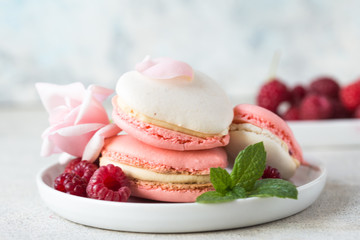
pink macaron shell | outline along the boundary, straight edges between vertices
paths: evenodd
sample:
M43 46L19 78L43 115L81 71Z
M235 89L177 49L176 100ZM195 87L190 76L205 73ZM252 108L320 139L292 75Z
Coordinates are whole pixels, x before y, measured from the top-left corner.
M294 158L300 161L301 164L306 164L303 158L302 150L295 137L292 131L286 122L277 115L270 111L266 109L256 105L246 104L240 104L234 107L234 116L233 123L237 124L242 123L249 123L258 127L268 130L278 137L288 145L290 151Z
M177 151L158 148L141 142L129 135L120 135L106 139L102 153L102 155L110 158L116 161L124 163L133 166L145 167L146 169L161 170L171 169L177 171L197 172L204 171L204 174L209 174L209 169L212 167L220 167L224 168L227 167L227 156L225 150L222 148L215 148L206 150L190 151Z
M141 141L153 146L160 148L182 151L197 150L208 149L225 146L229 143L229 135L208 137L206 138L202 138L186 134L147 123L138 120L130 116L121 110L117 105L115 96L112 101L114 107L112 116L115 123L128 134L131 135Z
M129 135L118 135L105 140L105 144L102 153L102 157L108 158L112 164L116 165L120 163L135 167L142 168L152 171L169 174L173 173L177 174L180 172L184 174L205 175L209 174L211 167L227 167L227 156L224 148L220 147L206 150L190 151L179 151L157 148L146 144L136 139ZM135 179L136 181L130 179L132 196L144 198L158 201L171 202L194 202L198 196L205 192L214 189L209 182L209 186L204 185L198 186L194 183L190 188L188 184L175 183L178 187L175 189L171 183L144 181ZM147 182L144 184L141 182Z
M149 186L143 187L132 183L130 186L132 196L159 201L166 202L179 202L184 203L195 202L197 197L201 195L203 193L211 190L215 190L212 188L201 189L181 190L166 190L159 188L161 187L153 186Z

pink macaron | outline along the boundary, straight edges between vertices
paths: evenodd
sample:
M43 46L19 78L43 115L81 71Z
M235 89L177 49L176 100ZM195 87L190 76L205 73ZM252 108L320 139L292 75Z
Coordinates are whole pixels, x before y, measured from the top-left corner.
M224 148L215 148L206 150L190 151L179 151L157 148L141 142L129 135L121 135L106 139L100 160L100 166L112 164L121 168L130 180L132 196L159 201L170 202L194 202L198 196L207 191L214 190L210 180L210 168L215 167L227 168L227 156Z
M301 148L292 131L285 121L272 112L264 108L255 105L247 104L240 104L234 107L234 118L230 128L230 141L226 149L229 156L229 161L232 162L241 150L242 150L249 145L262 141L264 144L267 154L267 165L278 169L282 178L288 179L292 176L299 165L305 163Z
M128 134L147 144L161 148L181 151L209 149L227 145L229 141L228 129L233 117L232 106L226 94L216 82L206 75L193 69L186 63L167 58L148 59L138 64L136 70L123 74L118 81L116 87L116 95L113 99L113 112L112 116L115 123Z

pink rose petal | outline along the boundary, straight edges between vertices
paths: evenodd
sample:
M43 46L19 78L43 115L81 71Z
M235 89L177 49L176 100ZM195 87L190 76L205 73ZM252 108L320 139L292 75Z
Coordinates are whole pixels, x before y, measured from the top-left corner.
M102 104L105 99L113 93L113 90L93 85L89 86L86 90L81 83L75 83L67 85L58 85L46 83L37 83L36 88L40 96L42 102L49 114L50 127L46 129L42 135L44 140L41 151L41 156L48 156L54 153L63 153L61 158L67 159L71 156L76 157L83 157L85 148L96 133L95 139L103 138L101 140L93 140L86 154L90 155L91 159L96 158L95 154L99 154L104 138L113 134L117 134L120 130L113 127L107 127L109 123L109 118Z
M53 109L51 115L49 115L49 121L50 125L56 124L62 121L64 121L64 117L68 116L71 109L63 105L61 106L59 106Z
M88 143L97 130L98 130L104 126L104 124L85 124L65 127L65 126L61 124L51 129L46 131L44 145L42 149L42 153L46 156L54 153L65 152L72 155L77 157L81 157L84 151L85 147Z
M35 86L37 90L41 100L44 106L48 113L51 113L53 109L59 106L67 106L71 107L75 104L79 105L82 101L85 91L83 84L77 82L67 85L59 85L47 83L36 83Z
M65 137L78 136L86 134L89 132L95 131L98 130L104 126L104 124L96 123L87 123L89 124L84 124L71 126L64 128L62 128L56 131L58 134Z
M136 65L135 69L139 72L148 77L156 79L170 79L182 77L190 81L193 79L193 70L189 64L169 58L161 58L151 59L147 57L144 61L137 64Z
M87 160L91 162L95 161L99 155L104 144L105 137L106 138L111 137L117 135L122 130L115 124L109 124L98 130L90 140L85 148L82 158L83 160Z
M97 100L97 101L102 102L108 98L114 91L110 89L105 88L100 86L94 85L90 85L88 88L89 91L92 92L93 97Z
M109 124L109 119L106 110L103 108L102 104L93 98L92 99L92 95L91 91L88 91L85 96L83 103L80 107L78 114L74 123L74 124L95 123Z
M52 154L56 153L60 153L63 151L57 147L54 143L47 138L44 138L43 141L41 148L40 155L43 157L47 157L51 155Z

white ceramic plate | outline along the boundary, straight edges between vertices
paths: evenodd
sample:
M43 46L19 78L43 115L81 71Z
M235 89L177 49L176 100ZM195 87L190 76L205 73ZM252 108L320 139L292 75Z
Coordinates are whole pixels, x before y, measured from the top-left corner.
M162 233L189 232L209 231L245 227L264 223L287 217L297 213L307 208L317 199L325 184L326 178L326 170L321 163L308 160L312 166L301 166L291 180L298 188L298 200L275 198L255 198L241 199L230 202L218 204L178 203L162 203L133 198L129 202L123 203L97 200L74 196L57 191L52 188L54 179L65 169L59 164L54 164L41 170L37 176L37 184L41 197L47 206L53 211L64 218L77 223L100 228L125 231Z
M336 120L332 119L333 120L311 121L289 121L288 123L294 133L295 136L301 146L310 148L315 147L333 147L356 146L360 146L360 119L340 119Z

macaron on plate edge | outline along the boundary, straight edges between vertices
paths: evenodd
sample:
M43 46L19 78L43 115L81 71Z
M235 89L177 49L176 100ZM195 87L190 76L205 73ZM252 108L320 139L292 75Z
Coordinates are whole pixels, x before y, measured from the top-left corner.
M56 190L52 186L54 179L63 170L63 166L58 163L53 163L45 167L37 174L36 179L39 192L42 199L49 209L66 219L81 224L99 228L122 231L157 233L196 232L222 230L252 226L278 220L295 214L307 208L318 198L324 187L327 173L323 163L305 155L305 159L309 162L311 166L300 166L290 180L298 187L298 200L275 198L255 198L239 199L231 202L214 204L184 203L165 203L136 198L130 198L128 202L123 203L97 200L69 195Z

